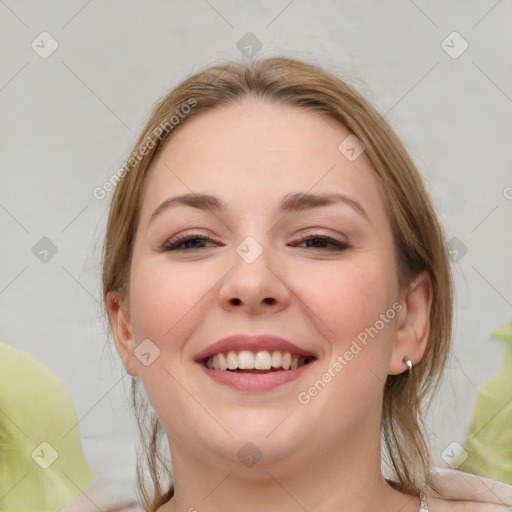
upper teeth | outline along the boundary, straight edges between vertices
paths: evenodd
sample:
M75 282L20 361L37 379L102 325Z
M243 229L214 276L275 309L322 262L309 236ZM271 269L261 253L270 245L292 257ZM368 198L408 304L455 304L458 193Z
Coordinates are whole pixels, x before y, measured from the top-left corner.
M209 369L220 370L253 369L268 370L272 368L295 369L305 364L310 359L303 356L284 351L276 351L270 352L265 350L256 352L252 352L247 350L231 351L225 353L220 353L210 357L206 361L206 365Z

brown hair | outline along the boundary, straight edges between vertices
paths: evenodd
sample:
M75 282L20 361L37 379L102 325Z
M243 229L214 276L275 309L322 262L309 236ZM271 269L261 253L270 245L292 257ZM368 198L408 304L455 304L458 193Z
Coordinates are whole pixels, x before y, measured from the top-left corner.
M215 107L232 104L250 96L302 108L307 108L336 120L358 138L364 146L366 155L381 180L388 214L394 237L399 283L403 289L422 271L426 271L432 281L433 293L428 344L423 358L410 374L388 375L384 390L382 417L382 434L388 458L397 475L399 489L406 493L417 495L430 481L429 474L431 461L425 436L423 414L439 384L449 351L452 319L452 282L444 235L419 173L397 136L381 115L354 89L329 72L315 65L288 58L267 58L248 62L230 62L210 67L187 78L177 86L156 105L134 148L112 197L104 245L103 262L103 298L106 306L109 292L118 292L123 298L127 290L134 237L138 221L143 183L153 158L167 139L189 119ZM139 456L137 470L142 503L146 511L154 511L173 496L172 484L164 483L163 475L171 473L159 448L159 438L164 432L163 426L154 412L144 413L144 400L132 379L132 397L143 443L143 454L152 482L152 492L142 478L145 473Z

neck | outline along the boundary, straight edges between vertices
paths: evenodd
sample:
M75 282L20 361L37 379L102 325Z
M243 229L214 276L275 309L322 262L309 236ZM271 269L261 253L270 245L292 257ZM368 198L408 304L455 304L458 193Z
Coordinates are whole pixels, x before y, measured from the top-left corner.
M175 486L175 496L157 512L197 511L204 512L222 512L242 509L246 512L257 512L264 510L286 512L333 512L384 512L388 511L415 512L419 509L419 499L396 491L382 477L381 466L380 428L370 428L372 421L363 427L344 434L345 442L339 438L337 446L327 444L324 439L314 439L298 451L274 458L263 456L255 465L249 468L210 453L192 454L175 438L169 434Z

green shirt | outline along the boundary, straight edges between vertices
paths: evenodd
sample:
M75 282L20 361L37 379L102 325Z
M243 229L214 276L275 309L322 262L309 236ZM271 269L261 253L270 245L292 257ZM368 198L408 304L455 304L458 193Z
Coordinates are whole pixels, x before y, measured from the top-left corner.
M60 379L44 365L26 353L0 342L0 511L11 512L54 512L73 500L92 482L95 476L83 455L77 417L72 400Z

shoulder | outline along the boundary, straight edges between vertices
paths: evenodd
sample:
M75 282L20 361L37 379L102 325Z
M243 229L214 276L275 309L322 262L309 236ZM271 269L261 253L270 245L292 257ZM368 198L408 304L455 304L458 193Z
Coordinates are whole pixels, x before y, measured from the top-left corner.
M436 498L429 496L427 499L427 508L420 508L418 512L510 512L510 507L496 503L486 503L477 501L455 500L447 500L440 498Z
M430 488L426 493L426 500L429 512L503 512L510 511L512 507L512 485L456 470L447 468L435 467L430 477L440 490L439 494Z

